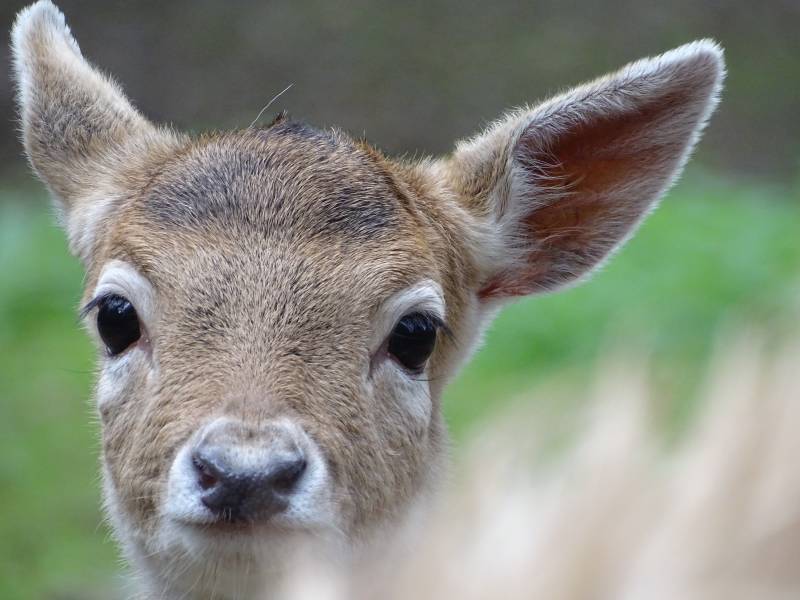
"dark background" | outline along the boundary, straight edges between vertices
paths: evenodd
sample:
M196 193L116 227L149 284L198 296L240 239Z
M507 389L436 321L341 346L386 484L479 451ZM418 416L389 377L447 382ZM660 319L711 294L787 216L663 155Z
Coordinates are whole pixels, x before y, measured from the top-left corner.
M319 126L339 125L393 153L437 153L449 151L454 140L467 135L508 108L530 102L639 58L702 37L714 37L725 47L729 69L724 100L700 149L700 162L712 169L743 176L795 179L800 155L800 0L753 2L738 0L624 0L619 2L546 0L530 1L414 1L332 2L327 0L255 2L63 0L59 2L86 57L117 78L136 105L149 117L190 130L247 126L266 103L292 82L295 86L272 105L264 118L281 109ZM21 160L14 133L12 93L8 79L0 79L0 113L4 115L0 137L0 171L19 168ZM5 2L0 10L0 22L10 24L23 2ZM8 65L8 47L2 46L4 62Z

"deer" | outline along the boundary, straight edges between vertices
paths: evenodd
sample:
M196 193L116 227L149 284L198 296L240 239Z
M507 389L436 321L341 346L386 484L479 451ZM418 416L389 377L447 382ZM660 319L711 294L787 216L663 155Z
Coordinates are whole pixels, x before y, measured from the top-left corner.
M588 278L630 237L681 172L718 101L724 76L723 50L712 40L700 40L637 62L538 104L513 110L441 158L396 159L338 129L318 129L281 115L268 125L194 136L151 122L136 109L115 82L84 58L59 9L49 0L40 0L18 13L10 38L22 140L30 165L52 196L71 251L86 268L80 315L99 351L94 401L100 422L104 510L144 598L253 597L276 586L296 544L333 548L337 557L353 557L381 532L390 531L434 495L445 478L448 447L441 392L478 345L487 326L503 306L522 297L559 290Z

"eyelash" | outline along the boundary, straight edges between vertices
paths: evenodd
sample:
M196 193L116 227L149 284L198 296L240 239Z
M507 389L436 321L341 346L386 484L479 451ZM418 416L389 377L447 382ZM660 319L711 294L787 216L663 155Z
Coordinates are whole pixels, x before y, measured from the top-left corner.
M424 310L412 310L404 314L398 321L408 316L415 315L419 315L429 321L436 329L445 333L449 332L443 319L438 314Z
M109 299L113 294L108 292L97 296L82 307L79 313L79 320L84 320L92 311L94 309L103 302Z

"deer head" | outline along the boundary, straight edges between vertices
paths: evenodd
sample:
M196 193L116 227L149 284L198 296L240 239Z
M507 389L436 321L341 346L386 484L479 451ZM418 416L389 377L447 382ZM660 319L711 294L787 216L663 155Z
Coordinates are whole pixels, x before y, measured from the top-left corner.
M211 589L255 589L282 560L289 539L327 538L352 548L379 528L396 522L439 481L446 445L441 403L442 387L469 355L489 319L503 303L524 295L556 289L584 278L628 238L680 171L717 101L723 75L721 49L704 40L640 62L541 104L510 113L444 158L417 162L397 161L339 131L322 131L280 117L269 126L193 138L150 123L129 103L118 86L85 60L56 6L44 0L19 13L12 43L24 145L32 167L51 190L73 252L83 261L87 274L82 313L99 350L99 375L95 395L101 422L106 506L124 550L150 587L169 596Z

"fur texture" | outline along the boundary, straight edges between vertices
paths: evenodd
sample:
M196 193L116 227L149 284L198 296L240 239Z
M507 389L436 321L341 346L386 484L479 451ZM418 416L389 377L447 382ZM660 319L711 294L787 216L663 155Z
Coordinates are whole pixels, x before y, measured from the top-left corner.
M337 131L322 131L281 118L268 127L190 138L153 125L137 112L115 84L83 59L61 13L47 0L21 11L11 35L23 139L32 166L54 194L73 250L87 265L85 301L91 308L107 289L129 300L137 311L142 337L117 357L101 350L97 403L102 422L104 482L108 511L123 548L153 596L176 597L213 591L248 593L267 585L297 538L329 540L341 555L368 542L378 530L397 525L440 480L446 445L440 397L444 385L468 356L500 300L560 286L587 274L628 236L679 172L716 102L723 72L720 48L701 41L632 66L539 106L514 112L445 159L408 163L389 159L373 147ZM244 445L279 423L289 423L313 449L326 484L313 515L306 496L281 519L237 530L169 517L193 511L167 510L174 483L201 430L217 420L240 422L226 443ZM397 298L406 314L432 310L444 324L423 373L408 372L387 351L387 340L399 317ZM88 310L86 323L95 338L95 313Z

